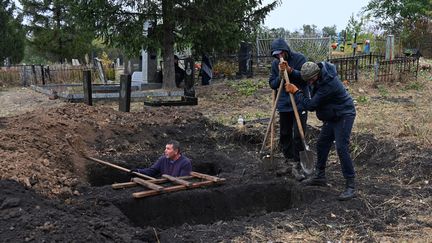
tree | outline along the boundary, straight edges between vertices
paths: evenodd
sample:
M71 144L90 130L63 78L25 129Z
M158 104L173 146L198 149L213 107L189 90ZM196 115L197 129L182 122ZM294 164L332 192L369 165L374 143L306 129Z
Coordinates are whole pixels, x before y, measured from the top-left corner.
M376 25L387 33L401 36L401 40L404 45L414 45L418 48L422 48L428 51L428 55L432 55L432 51L430 45L430 41L432 38L432 33L428 29L432 28L432 0L399 0L395 1L389 0L371 0L367 6L363 10L367 15L375 18L378 20Z
M237 49L240 42L250 37L269 12L276 7L277 1L262 7L260 0L239 1L225 0L216 1L212 0L150 0L146 1L118 0L103 1L79 0L78 2L87 6L81 15L87 23L94 23L100 37L110 44L124 48L129 55L137 54L141 47L148 50L162 48L164 65L163 76L163 88L170 89L175 87L174 76L174 47L180 50L191 46L196 55L208 52L223 52ZM146 34L142 28L146 22L152 23L152 28Z
M378 25L382 28L390 32L396 33L400 33L404 30L408 28L415 27L416 22L423 19L432 19L432 0L396 0L398 1L390 0L371 0L368 5L362 10L367 14L379 20Z
M305 25L307 24L303 25L302 29L303 31L304 37L316 37L317 35L317 26L315 25Z
M26 18L26 26L29 36L29 42L38 54L52 61L58 61L62 64L65 59L78 58L82 60L84 56L91 48L91 42L94 37L93 32L86 27L77 23L80 16L76 14L79 7L76 1L72 0L19 0L23 6L23 13Z
M356 33L359 34L362 30L362 28L364 24L364 19L362 18L359 19L361 20L356 20L354 16L354 14L353 13L348 21L348 23L346 29L346 34L348 39L353 38Z
M334 26L327 26L323 27L322 32L323 32L323 36L326 37L333 37L337 36L336 29L336 25L332 25Z
M25 32L21 24L22 16L16 11L16 7L14 3L8 0L1 0L0 3L0 61L2 63L5 58L9 58L11 63L19 63L23 59L25 46Z

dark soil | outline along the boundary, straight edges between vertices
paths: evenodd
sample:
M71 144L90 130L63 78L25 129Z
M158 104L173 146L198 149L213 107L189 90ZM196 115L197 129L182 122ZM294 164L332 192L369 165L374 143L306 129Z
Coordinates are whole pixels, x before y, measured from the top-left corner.
M258 154L265 129L261 126L250 126L244 130L226 126L210 121L193 107L157 108L145 108L140 112L123 113L104 107L90 107L79 104L68 104L43 111L39 110L7 118L0 118L0 237L5 242L42 241L113 242L203 242L232 241L236 242L267 241L361 241L430 240L432 223L431 150L420 148L413 144L399 144L394 141L380 140L370 134L352 134L352 153L357 169L358 198L345 202L336 201L337 196L344 186L337 157L332 153L328 163L329 186L324 188L304 187L292 180L287 166L278 154L275 170L266 170ZM226 182L222 185L172 193L134 200L131 193L143 189L138 187L113 191L111 183L130 181L127 174L85 159L85 154L128 168L149 166L161 155L165 144L170 139L180 140L185 155L193 160L193 170L225 178ZM309 134L312 148L318 131L311 127Z

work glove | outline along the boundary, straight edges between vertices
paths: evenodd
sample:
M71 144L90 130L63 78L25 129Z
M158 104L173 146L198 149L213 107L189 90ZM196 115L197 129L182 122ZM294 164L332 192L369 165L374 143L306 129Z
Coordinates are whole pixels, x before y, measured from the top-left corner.
M131 176L135 176L134 172L139 173L138 170L139 169L134 168L136 169L133 169L129 170L129 175Z
M284 62L280 62L279 65L279 69L282 74L285 71L283 70L287 70L287 73L290 74L291 74L293 70L294 69L290 67L286 61L282 61Z
M289 93L294 94L297 92L298 92L299 89L293 84L289 83L285 83L285 91Z

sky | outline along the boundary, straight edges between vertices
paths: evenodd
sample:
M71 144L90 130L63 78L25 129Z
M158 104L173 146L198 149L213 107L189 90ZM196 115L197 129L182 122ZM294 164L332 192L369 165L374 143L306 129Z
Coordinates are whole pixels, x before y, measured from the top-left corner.
M338 32L346 28L350 15L354 14L356 20L360 19L357 15L361 10L361 8L366 6L370 0L355 0L351 1L343 0L282 0L282 4L272 11L269 14L265 20L264 25L270 28L279 28L281 27L292 32L296 30L300 30L304 24L316 25L318 30L322 30L323 27L336 25L337 30ZM262 4L268 4L274 0L264 0Z

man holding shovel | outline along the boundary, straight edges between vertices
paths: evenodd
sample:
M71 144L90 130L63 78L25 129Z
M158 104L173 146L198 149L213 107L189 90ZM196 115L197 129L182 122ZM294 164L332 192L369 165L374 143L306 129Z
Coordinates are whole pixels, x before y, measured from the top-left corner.
M305 178L301 168L299 152L304 149L296 123L292 104L291 103L289 95L285 90L281 90L280 98L277 101L277 109L279 113L280 137L280 146L287 163L293 161L292 166L292 174L299 181ZM271 45L271 55L276 58L272 63L271 73L269 79L269 85L274 90L278 89L282 80L284 70L280 70L280 58L282 57L288 64L286 68L290 81L296 85L307 94L309 94L307 83L302 80L300 72L301 67L307 60L303 54L292 51L284 39L278 38L273 41ZM300 104L297 106L303 128L306 128L307 113Z
M326 186L325 168L330 149L334 140L336 143L336 150L340 160L343 175L346 181L345 191L340 194L339 200L347 200L355 197L355 172L349 149L349 142L352 128L356 114L356 112L353 100L338 77L335 66L327 62L315 63L309 61L302 65L301 72L302 78L312 86L312 98L306 95L294 85L287 83L285 86L285 91L295 95L297 104L301 104L304 109L311 111L316 111L317 118L324 122L321 129L317 143L317 158L315 175L311 178L304 181L304 185Z

